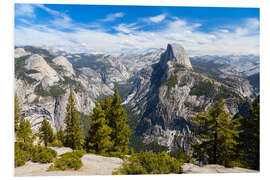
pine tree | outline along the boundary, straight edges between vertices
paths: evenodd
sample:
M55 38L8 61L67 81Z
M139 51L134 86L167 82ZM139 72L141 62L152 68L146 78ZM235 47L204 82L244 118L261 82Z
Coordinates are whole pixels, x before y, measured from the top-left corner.
M202 112L196 115L191 121L194 127L193 129L194 131L195 137L200 143L193 143L193 147L199 158L202 160L206 157L208 157L208 163L213 164L218 164L227 166L231 166L234 162L236 154L236 146L238 143L237 139L238 139L240 131L238 130L240 125L239 121L240 121L241 117L232 120L230 114L226 112L223 108L225 102L223 99L215 102L215 107L210 107L208 111Z
M48 143L52 143L54 139L53 130L50 124L47 120L44 119L41 124L40 129L39 127L40 136L43 141L45 146L47 147Z
M63 145L65 142L65 137L64 132L61 127L60 130L56 133L56 137Z
M73 94L71 90L70 89L70 94L68 99L68 103L66 109L66 115L65 122L66 126L65 133L65 145L73 149L81 149L82 147L83 140L81 128L81 121L79 117L78 112L75 106L75 102Z
M112 129L107 125L106 121L106 117L104 112L101 107L99 103L96 103L96 107L93 110L93 114L90 114L91 122L91 126L88 133L87 137L85 141L85 147L88 152L93 152L101 154L107 153L111 148L113 144L112 144L110 135L112 131Z
M20 140L21 140L26 143L31 143L32 138L32 134L31 125L29 121L24 119L23 117L20 121L17 131L16 135L19 141Z
M259 137L260 131L260 97L258 96L252 103L251 107L249 111L248 116L241 121L242 123L243 132L240 134L241 144L239 147L242 151L241 155L243 163L247 164L248 167L254 169L259 170L260 168L260 135Z
M126 112L123 108L121 99L117 89L115 89L115 90L108 117L109 122L108 120L109 125L112 129L111 138L114 145L111 151L118 152L122 153L127 155L128 151L129 137L131 133L130 126L129 128L128 122L128 118Z
M14 122L15 120L14 125L15 133L16 133L19 127L20 121L22 120L22 116L20 114L21 109L20 106L17 95L15 95L14 100Z

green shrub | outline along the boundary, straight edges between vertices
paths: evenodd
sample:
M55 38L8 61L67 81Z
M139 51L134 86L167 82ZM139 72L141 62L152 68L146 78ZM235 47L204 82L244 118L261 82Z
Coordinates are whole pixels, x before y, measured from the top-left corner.
M237 97L238 98L243 99L238 95L240 94L238 94L230 88L223 85L222 85L218 88L218 92L214 99L215 100L220 100L222 98L224 99Z
M55 138L51 144L53 147L63 147L63 144L59 139Z
M120 152L109 152L105 154L101 154L104 156L113 157L117 157L122 159L126 158L125 154L124 154Z
M174 71L172 72L176 73L180 71L185 69L185 66L181 64L174 64L173 67L174 67Z
M72 169L77 170L82 167L82 162L80 158L85 152L80 150L81 151L78 151L68 152L61 155L61 158L57 159L54 163L54 164L50 166L48 170L50 171L53 170L61 170Z
M49 148L48 148L41 146L37 146L33 148L32 156L32 160L33 162L48 163L53 162L54 158L57 156L57 152Z
M87 153L86 152L85 150L75 150L72 152L75 156L76 155L81 158L83 156Z
M15 142L15 167L21 166L25 164L26 162L31 160L34 162L46 163L53 162L54 158L57 156L57 152L49 148L48 148L41 146L34 146L30 144L22 142Z
M176 159L171 157L165 152L157 153L159 154L148 152L143 152L139 153L136 153L130 156L120 169L117 171L113 173L116 174L163 174L176 173L180 173L180 168L183 163L183 161L179 160Z
M15 162L15 167L21 166L25 164L27 161L31 160L31 156L32 146L29 144L28 144L21 142L15 142L15 160L14 158Z
M112 173L114 175L129 174L129 175L134 174L132 175L141 174L148 174L145 168L140 165L140 163L134 162L129 162L125 161L122 168L119 170Z
M171 75L168 80L166 80L161 84L169 87L173 87L177 84L178 80L176 75Z
M65 90L60 87L57 85L56 85L49 87L49 90L47 90L43 89L42 85L40 84L36 86L34 90L34 91L37 95L44 96L51 96L56 97L64 94L65 92Z
M216 92L214 84L210 81L206 80L204 81L200 81L192 87L189 94L192 95L200 96L204 96L209 98L213 96L215 93Z

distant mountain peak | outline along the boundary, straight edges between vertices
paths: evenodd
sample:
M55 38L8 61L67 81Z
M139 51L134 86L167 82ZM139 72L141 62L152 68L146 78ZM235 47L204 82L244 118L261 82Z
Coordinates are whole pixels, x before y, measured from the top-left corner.
M172 44L168 44L167 47L166 51L162 54L161 59L161 63L164 65L166 65L168 61L173 61L186 67L192 69L192 64L191 66L190 60L187 54L186 53L184 48L179 44L174 43Z

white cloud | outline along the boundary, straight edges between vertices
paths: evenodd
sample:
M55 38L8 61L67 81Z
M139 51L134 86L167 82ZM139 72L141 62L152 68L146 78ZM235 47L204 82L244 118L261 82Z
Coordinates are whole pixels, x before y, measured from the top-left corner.
M166 16L165 14L159 14L161 15L154 16L149 18L149 19L151 22L158 23L164 20Z
M26 19L20 18L19 21L23 22L25 24L31 24L31 22L30 21Z
M224 33L228 33L230 31L226 29L219 29L220 32Z
M108 14L105 19L103 19L100 21L107 22L114 21L115 19L124 17L124 13L120 12L117 13L109 14Z
M194 24L178 18L165 21L164 26L160 30L145 31L142 29L135 23L128 24L122 23L112 28L118 32L113 34L107 32L101 28L90 28L90 25L83 24L79 25L74 23L67 15L48 10L46 10L55 16L55 19L50 22L50 25L58 26L68 28L73 31L66 32L47 26L33 25L28 27L16 26L15 31L15 45L32 45L41 46L45 45L64 49L70 52L89 52L120 53L124 51L135 50L143 50L147 48L166 48L167 43L178 43L182 44L190 55L215 55L238 54L259 54L259 23L258 19L247 19L238 25L230 28L231 29L218 28L210 32L202 32L197 29L204 24ZM125 15L122 13L109 14L103 21L112 21ZM160 22L164 20L165 16L163 18L155 16L157 18L151 21L154 22ZM98 24L94 26L98 27Z
M53 15L56 16L63 16L66 14L63 14L57 11L51 9L41 4L38 4L37 7L38 7Z
M120 24L115 27L112 27L119 32L128 33L130 33L136 30L137 28L138 30L138 28L135 23L129 24L122 24L124 23Z
M30 4L15 4L15 16L19 17L20 16L24 17L35 18L35 11L34 13L35 6Z

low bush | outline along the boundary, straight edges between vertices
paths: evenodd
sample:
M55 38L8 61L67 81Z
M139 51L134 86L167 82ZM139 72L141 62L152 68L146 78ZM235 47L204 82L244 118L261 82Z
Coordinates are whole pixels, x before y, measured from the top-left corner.
M167 79L169 80L166 80L161 84L169 87L173 87L177 84L178 80L176 75L172 75Z
M54 158L57 156L57 152L49 148L48 148L41 146L34 146L28 143L20 142L15 142L15 167L21 166L25 164L26 162L31 160L32 161L34 162L47 163L53 162Z
M143 152L139 153L136 153L131 155L125 162L121 168L117 171L112 174L163 174L176 173L180 173L180 168L183 163L183 161L179 160L176 159L171 157L165 152L157 153L159 154L148 152Z
M85 154L85 151L81 150L76 151L70 152L69 152L62 154L60 158L55 161L53 165L50 166L48 170L50 171L55 170L61 170L72 169L77 170L82 167L82 162L80 158L81 157Z
M124 154L120 152L107 152L109 153L101 154L101 155L109 157L115 157L123 159L126 158L125 154Z
M83 156L87 153L86 152L85 150L75 150L72 152L75 156L76 155L81 158Z
M59 139L55 138L51 144L53 147L63 147L63 144Z
M49 148L48 148L41 146L37 146L33 148L32 155L32 160L33 162L48 163L53 162L54 158L57 156L57 152Z
M191 88L189 95L204 96L209 98L213 96L216 92L214 84L210 81L206 80L204 81L200 81Z
M24 165L27 161L31 160L32 145L21 142L15 142L15 160L14 158L15 162L15 167L18 167Z

